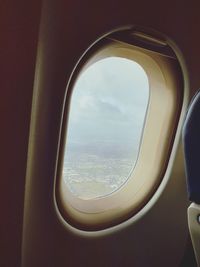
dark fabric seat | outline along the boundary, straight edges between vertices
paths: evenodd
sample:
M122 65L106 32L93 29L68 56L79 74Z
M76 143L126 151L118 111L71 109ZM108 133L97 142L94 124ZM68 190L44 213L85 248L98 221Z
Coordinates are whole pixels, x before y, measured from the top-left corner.
M200 204L200 89L193 98L189 107L185 121L183 129L183 138L185 158L185 164L187 179L189 198L191 201Z

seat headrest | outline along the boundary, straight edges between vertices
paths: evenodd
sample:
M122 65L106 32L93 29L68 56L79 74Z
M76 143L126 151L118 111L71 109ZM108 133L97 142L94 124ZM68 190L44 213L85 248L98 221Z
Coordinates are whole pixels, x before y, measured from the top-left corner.
M189 199L193 202L200 204L200 89L195 95L192 100L188 110L187 114L183 128L183 138L185 158L185 164L187 180Z

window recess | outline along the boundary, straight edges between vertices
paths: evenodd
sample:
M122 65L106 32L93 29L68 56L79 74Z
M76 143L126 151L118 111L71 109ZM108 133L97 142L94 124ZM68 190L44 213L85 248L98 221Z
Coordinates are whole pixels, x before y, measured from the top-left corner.
M60 212L67 222L80 229L92 231L99 230L115 225L131 217L144 207L158 189L168 167L168 163L172 149L181 110L183 98L183 89L182 72L175 54L173 50L165 39L157 36L159 34L150 35L134 29L129 29L112 33L99 40L89 48L79 61L73 72L66 90L65 108L62 127L56 188L56 196ZM131 158L129 166L123 174L123 170L128 153L132 155L135 148L135 155ZM136 142L137 148L129 144L128 139L134 139L134 131L139 131ZM134 98L143 98L138 108ZM137 120L140 116L140 123L139 130L136 130ZM126 76L129 71L133 73L131 79ZM101 80L107 80L107 85L101 81L100 85L95 85ZM133 68L129 70L125 63L130 64ZM142 77L141 87L138 81L140 75ZM128 81L128 87L124 89L123 85ZM115 71L119 64L122 68ZM94 70L98 66L101 72ZM109 87L112 82L115 87ZM122 177L117 181L117 175ZM126 145L129 150L125 149Z

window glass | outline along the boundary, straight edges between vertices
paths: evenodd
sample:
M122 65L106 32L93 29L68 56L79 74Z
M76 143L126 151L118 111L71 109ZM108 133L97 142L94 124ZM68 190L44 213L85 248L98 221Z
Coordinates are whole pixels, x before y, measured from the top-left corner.
M68 120L67 139L64 158L63 178L69 189L74 195L82 199L91 199L108 195L120 188L126 181L133 170L138 156L148 102L149 96L149 87L147 75L142 67L137 63L129 59L118 57L108 57L90 65L78 78L74 86L70 103L70 110Z

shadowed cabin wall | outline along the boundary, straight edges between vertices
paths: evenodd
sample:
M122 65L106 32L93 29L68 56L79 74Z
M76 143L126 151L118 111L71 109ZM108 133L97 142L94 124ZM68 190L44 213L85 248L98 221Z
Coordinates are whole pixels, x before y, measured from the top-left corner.
M32 1L0 1L0 209L1 213L0 220L0 267L20 267L22 228L24 195L26 164L30 117L35 64L36 51L38 36L38 30L40 14L40 1L36 0Z
M149 1L119 0L84 1L70 0L44 1L42 28L39 46L46 63L51 62L61 65L60 69L49 68L46 73L45 66L40 66L45 80L48 76L48 84L44 84L45 90L49 90L49 100L44 106L44 119L40 119L40 124L48 134L43 144L43 151L49 151L40 155L34 164L42 163L41 167L34 172L27 182L27 187L25 209L24 248L24 267L39 266L67 266L77 266L77 262L83 261L83 266L95 266L95 261L99 256L99 266L103 266L104 260L100 255L104 255L108 266L113 265L109 253L115 253L117 266L125 266L131 263L128 258L123 258L120 245L106 251L105 243L103 238L86 241L70 234L66 235L66 231L58 223L52 203L52 195L54 180L55 155L59 128L61 108L66 83L75 64L86 48L99 36L111 29L128 24L136 24L157 30L171 37L180 48L184 56L189 73L191 91L195 91L200 85L199 77L200 61L199 51L200 43L199 27L200 23L199 9L200 5L199 0L185 1L170 0L166 1L154 0ZM40 1L0 2L0 64L1 68L0 103L0 157L1 161L0 196L1 219L0 224L0 247L1 251L0 266L20 266L20 253L22 238L22 222L27 152L34 72L40 10ZM132 242L128 228L118 235L114 235L107 240L107 245L126 243L127 256L132 253ZM48 109L51 102L56 104L54 112L49 114L54 122L53 128L50 121L45 121L45 112L52 112ZM147 239L155 238L148 230L145 234ZM153 260L154 255L150 255L151 251L146 250L147 258ZM137 225L135 231L142 229L145 220L139 225ZM59 82L54 83L54 75L55 71ZM148 266L144 256L142 264ZM87 251L92 251L89 256L84 255ZM168 196L176 199L177 196L172 194ZM163 245L162 249L166 248L166 257L168 248ZM95 260L92 257L95 250ZM78 255L70 252L77 251ZM29 229L29 222L33 227ZM186 217L183 229L185 229ZM139 255L139 251L134 252Z
M199 63L198 56L200 40L197 33L200 22L198 13L199 1L190 2L174 1L143 1L45 1L43 12L40 36L36 84L37 92L34 96L38 106L42 106L40 114L36 113L33 122L34 128L39 129L32 133L32 140L37 146L33 146L30 155L31 164L27 174L27 191L25 205L25 216L23 248L23 266L63 266L67 265L72 266L109 266L177 266L183 251L181 245L186 242L187 228L187 221L186 214L187 206L183 166L180 160L174 171L174 175L167 187L161 199L144 219L133 225L128 224L126 228L120 230L116 233L111 232L107 235L89 237L76 234L61 225L56 214L53 202L54 174L59 131L65 87L74 66L78 59L89 45L100 36L110 29L129 24L136 24L146 27L152 28L165 34L172 38L182 51L188 68L191 82L191 87L194 91L198 86L198 75ZM164 216L159 216L159 211L166 210ZM158 235L155 230L163 227ZM177 185L181 193L177 196ZM183 221L176 220L174 214Z

